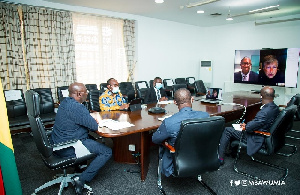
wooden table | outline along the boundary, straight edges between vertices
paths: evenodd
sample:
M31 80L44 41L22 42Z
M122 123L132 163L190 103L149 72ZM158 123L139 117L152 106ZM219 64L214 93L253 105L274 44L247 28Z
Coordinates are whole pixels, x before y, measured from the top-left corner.
M146 178L150 161L149 156L149 150L152 131L157 129L162 122L157 119L166 115L171 115L177 113L178 109L175 104L159 105L158 106L162 107L166 109L166 114L152 114L148 113L148 109L157 105L155 104L150 104L146 106L148 107L141 110L132 112L128 111L105 111L97 113L93 113L99 120L104 119L112 119L120 121L127 121L135 125L135 126L115 131L105 128L99 128L98 134L103 137L109 137L113 139L113 153L115 161L125 163L136 163L135 159L130 150L129 152L129 145L131 144L135 145L135 153L140 154L141 175L141 179L143 182ZM223 116L227 122L239 119L242 115L246 106L247 110L245 117L246 121L251 120L255 115L261 105L260 100L260 96L257 94L253 94L249 92L235 92L233 93L227 93L223 95L224 99L223 100L224 105L205 103L198 101L193 101L193 110L209 112L210 116ZM231 103L239 104L241 105L234 105Z

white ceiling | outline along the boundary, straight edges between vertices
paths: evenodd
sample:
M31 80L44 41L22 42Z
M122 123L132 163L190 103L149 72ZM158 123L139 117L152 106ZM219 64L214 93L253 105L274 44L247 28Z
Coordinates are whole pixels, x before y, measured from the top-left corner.
M171 21L203 27L216 26L249 21L270 20L276 20L276 18L281 17L294 18L296 14L300 14L300 0L222 0L196 7L190 8L185 7L190 3L199 2L207 0L164 0L165 2L161 4L157 4L152 0L45 0L45 1L76 6L86 7L131 14ZM251 10L262 8L275 5L280 5L279 10L242 16L233 18L233 21L226 21L227 16L230 8L231 15L237 15L246 13ZM197 14L196 10L203 10L205 14ZM216 13L220 14L222 15L211 15Z

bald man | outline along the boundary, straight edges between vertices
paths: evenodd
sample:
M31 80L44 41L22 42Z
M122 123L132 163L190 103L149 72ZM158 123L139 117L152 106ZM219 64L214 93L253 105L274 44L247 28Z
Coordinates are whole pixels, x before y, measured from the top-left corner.
M74 83L69 86L69 97L65 98L61 103L58 109L55 120L51 137L53 144L57 144L70 141L76 139L81 140L84 146L92 153L96 155L95 159L90 163L86 170L81 173L78 178L74 178L76 194L82 194L83 187L85 183L91 181L98 172L101 167L111 158L112 154L111 149L103 144L88 138L90 137L88 135L89 130L93 131L97 131L98 127L97 120L92 117L89 112L86 108L82 103L86 100L87 96L87 90L84 84L80 83ZM62 150L56 151L56 154L63 157L76 157L74 147L70 147Z
M251 59L248 57L244 57L241 61L240 63L241 71L234 73L234 82L237 83L245 82L248 83L257 83L258 79L258 74L252 71L251 70L252 66Z
M254 119L246 124L244 123L240 125L245 132L244 136L242 140L243 142L247 143L247 154L250 156L254 155L262 146L265 138L261 135L255 134L252 132L256 130L267 132L273 123L279 113L279 107L274 103L275 91L272 87L265 87L261 89L260 93L262 100L262 105L259 112L256 115ZM219 150L219 154L220 164L223 165L224 163L224 157L225 151L230 141L239 140L242 135L242 131L237 131L232 127L226 127L224 131L220 140Z
M155 133L153 134L152 139L153 143L160 144L167 140L170 145L174 146L176 138L180 128L181 121L188 119L201 118L208 118L209 116L208 112L196 111L192 111L192 105L193 99L189 90L185 88L181 88L176 91L174 95L174 103L178 106L179 112L170 117L165 119ZM169 177L174 171L172 160L172 155L168 150L164 149L162 159L162 173Z

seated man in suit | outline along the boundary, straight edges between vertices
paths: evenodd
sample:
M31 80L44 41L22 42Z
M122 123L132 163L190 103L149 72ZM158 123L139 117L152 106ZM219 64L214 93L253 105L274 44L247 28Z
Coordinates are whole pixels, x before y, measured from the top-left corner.
M107 111L120 110L124 110L128 109L129 105L130 104L127 104L120 91L118 81L113 78L110 78L107 82L107 89L99 98L99 103L101 111Z
M244 57L241 61L240 65L241 67L241 71L234 73L234 82L237 83L245 82L250 83L257 83L258 81L258 74L252 71L251 70L252 65L251 60L249 57Z
M87 96L87 90L84 84L80 83L74 83L69 86L69 97L66 97L61 103L58 109L56 116L55 121L51 135L51 140L53 144L57 144L71 140L77 139L82 141L82 144L92 153L96 154L96 158L90 163L86 170L81 173L78 177L74 178L76 194L82 194L83 187L86 182L90 182L95 176L98 172L101 167L111 158L112 154L112 150L108 147L103 144L88 138L88 130L94 131L98 131L98 124L97 120L92 117L89 112L86 108L82 103L86 100ZM75 158L75 149L72 147L71 147L55 152L57 155L65 157L74 156Z
M166 139L170 145L174 146L177 135L180 129L181 121L183 120L197 118L208 118L209 116L208 112L196 111L192 111L192 105L193 99L189 90L185 88L181 88L176 91L174 95L174 103L178 106L179 112L170 117L165 119L155 133L153 134L152 139L153 143L158 144L162 144ZM167 149L163 149L165 150L159 155L162 155L162 173L169 177L174 171L172 160L172 155Z
M160 77L156 77L153 81L153 87L149 88L147 92L145 94L144 103L147 104L151 103L155 103L159 101L164 101L168 100L165 90L163 88L162 79Z
M259 112L258 112L253 120L248 122L247 124L243 123L240 125L245 133L242 139L243 142L247 143L247 154L250 156L254 155L262 146L264 141L264 136L253 133L255 130L267 132L276 118L279 113L279 107L274 103L275 91L272 87L263 87L260 92L262 99L262 105ZM239 139L242 135L242 131L238 131L231 127L226 127L222 135L220 140L219 151L219 156L220 164L223 165L224 163L224 157L225 151L230 141Z

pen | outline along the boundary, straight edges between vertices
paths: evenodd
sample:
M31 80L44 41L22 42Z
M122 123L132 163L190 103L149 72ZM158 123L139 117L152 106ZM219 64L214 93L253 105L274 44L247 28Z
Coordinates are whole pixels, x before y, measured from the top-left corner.
M244 118L243 121L241 123L242 125L245 121L245 120Z

